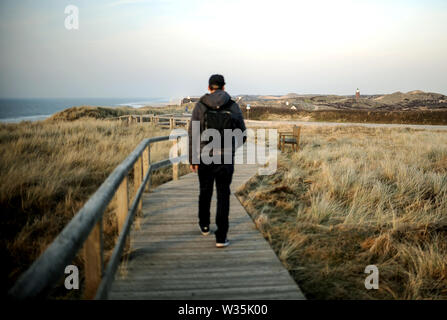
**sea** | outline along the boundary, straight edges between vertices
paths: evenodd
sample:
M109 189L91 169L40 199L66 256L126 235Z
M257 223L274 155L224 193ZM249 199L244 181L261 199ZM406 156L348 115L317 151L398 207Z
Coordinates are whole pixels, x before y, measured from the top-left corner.
M180 98L176 99L159 97L157 98L70 98L28 98L24 99L20 98L0 98L0 122L7 122L11 123L25 121L33 121L46 119L53 114L68 108L76 106L94 106L117 107L127 106L137 108L150 105L155 107L170 104L179 104Z

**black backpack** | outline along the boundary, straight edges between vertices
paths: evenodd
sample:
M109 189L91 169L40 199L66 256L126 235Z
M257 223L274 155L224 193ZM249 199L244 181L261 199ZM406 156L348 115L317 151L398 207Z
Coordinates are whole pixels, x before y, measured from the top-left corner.
M218 130L223 138L224 129L234 129L234 125L232 115L230 108L234 101L230 99L228 102L221 106L216 109L212 109L204 104L207 110L205 111L204 118L204 125L205 129L214 129Z

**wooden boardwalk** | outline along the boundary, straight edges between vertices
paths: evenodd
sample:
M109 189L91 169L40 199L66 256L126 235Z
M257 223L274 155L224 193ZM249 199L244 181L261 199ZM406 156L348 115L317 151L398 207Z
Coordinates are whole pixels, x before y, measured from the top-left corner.
M230 203L230 228L228 236L230 247L220 249L216 248L214 235L201 236L197 223L198 179L196 174L189 174L176 181L172 181L158 187L143 197L143 216L140 220L139 226L133 229L131 235L131 244L132 252L127 262L121 265L121 271L117 272L109 294L109 299L306 299L269 245L256 228L253 222L234 194L235 190L256 173L256 167L252 165L236 165L232 186L232 193ZM214 190L211 215L211 230L216 227L214 223L216 199Z

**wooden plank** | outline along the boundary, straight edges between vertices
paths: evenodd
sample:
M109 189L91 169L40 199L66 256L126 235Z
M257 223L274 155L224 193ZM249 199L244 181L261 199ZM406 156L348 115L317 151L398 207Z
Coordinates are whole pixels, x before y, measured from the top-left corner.
M229 281L228 277L221 278L205 277L199 277L184 279L173 279L167 278L163 279L157 278L153 278L145 280L140 279L134 280L121 281L115 285L115 291L127 291L140 292L149 291L153 288L157 288L157 290L193 290L197 292L210 289L220 289L224 290L239 287L241 291L251 287L256 287L260 288L269 287L286 286L290 287L294 285L281 279L279 280L266 275L266 276L249 277L235 276Z
M174 274L169 270L148 270L143 274L127 273L124 277L118 276L117 281L148 281L152 279L164 280L165 279L175 281L180 281L194 279L224 279L240 277L262 277L271 275L272 270L280 273L287 272L282 266L276 268L269 266L259 266L249 271L244 265L239 268L230 268L232 269L217 267L212 269L206 268L195 269L191 271L185 270L180 273Z
M163 290L153 291L149 290L124 292L116 291L110 294L110 299L159 299L163 300L172 299L245 299L250 299L254 296L258 299L278 299L278 297L288 297L288 299L303 299L303 296L297 293L296 289L296 285L272 285L274 286L252 287L245 287L241 288L236 286L232 288L217 288L198 290Z
M140 233L142 237L147 237L159 235L169 235L172 237L177 236L181 236L190 237L197 236L198 227L197 222L185 221L181 221L181 223L176 222L174 226L172 223L172 220L165 219L161 220L154 218L154 222L145 221L138 224L143 227ZM255 227L255 225L250 225L248 226L244 223L234 223L234 222L230 224L232 234L250 235L254 235L258 238L259 231ZM216 228L212 227L210 232L214 233L215 229ZM144 229L146 226L150 228L150 231Z

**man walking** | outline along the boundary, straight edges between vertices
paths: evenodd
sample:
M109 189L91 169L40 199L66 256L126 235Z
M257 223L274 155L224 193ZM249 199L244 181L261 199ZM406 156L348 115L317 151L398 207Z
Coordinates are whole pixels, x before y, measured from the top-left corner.
M246 141L245 133L246 129L242 114L238 104L234 102L225 90L225 81L222 75L215 74L210 77L208 89L210 93L202 96L193 109L190 125L188 129L189 137L189 159L191 171L198 173L200 187L198 216L200 229L203 235L208 235L210 231L210 207L214 184L216 181L217 201L216 220L217 230L215 231L216 247L221 248L228 246L229 242L227 238L229 223L230 186L234 169L234 154L237 148ZM221 140L219 144L220 148L211 149L207 148L208 141L201 141L201 137L204 132L206 137L210 132L214 133L218 130ZM245 134L242 136L232 137L229 146L224 140L229 130L239 129ZM210 155L213 160L209 161ZM216 142L211 139L211 143Z

